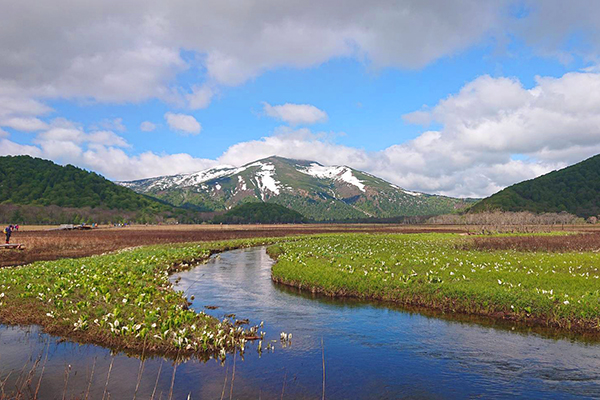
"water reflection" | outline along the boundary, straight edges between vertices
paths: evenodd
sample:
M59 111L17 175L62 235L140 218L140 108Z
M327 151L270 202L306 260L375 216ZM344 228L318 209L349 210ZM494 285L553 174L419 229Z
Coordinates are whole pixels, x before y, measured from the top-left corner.
M552 339L524 331L516 332L506 326L498 327L455 321L403 311L386 304L333 299L298 293L292 289L273 284L270 279L271 260L262 248L229 252L213 258L209 263L180 274L178 289L195 296L192 307L220 318L231 312L255 325L264 320L268 340L278 341L280 332L293 332L293 346L284 348L278 344L274 352L259 356L255 350L256 343L249 345L244 358L229 356L223 366L214 360L204 363L193 359L174 368L171 362L157 358L141 361L122 354L112 356L108 350L95 346L81 346L41 334L36 329L0 328L0 380L6 380L5 389L13 392L21 388L29 394L35 393L41 375L40 398L85 398L89 386L89 398L100 398L110 393L111 398L169 398L172 386L173 398L258 398L293 398L320 398L322 391L322 351L326 356L326 398L463 398L468 397L589 398L600 397L600 346L562 339ZM205 305L216 305L217 309L205 309Z

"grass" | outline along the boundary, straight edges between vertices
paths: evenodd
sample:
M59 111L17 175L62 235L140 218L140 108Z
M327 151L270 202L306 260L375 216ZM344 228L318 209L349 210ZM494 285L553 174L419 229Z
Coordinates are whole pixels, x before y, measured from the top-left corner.
M441 233L401 234L343 233L268 239L260 238L141 247L99 256L51 261L39 261L25 266L0 269L0 324L42 325L47 332L80 341L138 353L221 358L237 348L243 350L247 340L259 337L258 326L243 330L232 321L219 321L205 314L189 310L185 293L174 291L168 278L170 274L207 260L211 253L249 246L271 245L268 252L278 260L272 271L273 281L331 295L388 300L404 304L458 313L490 316L585 332L600 333L600 252L570 252L478 248L476 238ZM564 239L555 235L535 236L535 243ZM585 236L569 235L568 240L586 241ZM519 236L520 240L530 240L531 236Z
M173 289L168 277L172 273L208 259L211 253L237 248L273 243L272 239L247 239L194 244L143 247L101 256L34 263L26 266L0 269L0 322L6 324L39 324L49 333L71 338L80 342L93 343L136 353L175 355L181 356L196 355L201 358L213 356L224 358L227 352L237 349L243 351L246 340L259 336L258 327L243 329L235 325L234 321L219 321L205 314L189 310L184 294Z
M491 251L471 250L468 244L473 239L447 234L387 235L346 234L342 235L329 235L292 242L278 243L268 251L279 258L271 273L275 281L329 295L387 300L409 305L460 313L483 315L584 332L600 333L600 254L595 252L564 252L499 250ZM545 235L552 240L557 236Z

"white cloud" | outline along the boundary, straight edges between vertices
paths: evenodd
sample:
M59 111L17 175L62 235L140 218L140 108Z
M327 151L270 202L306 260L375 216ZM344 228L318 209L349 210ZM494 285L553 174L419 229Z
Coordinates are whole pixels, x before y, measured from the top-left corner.
M319 122L325 122L328 117L325 112L310 104L294 104L288 103L281 105L277 105L273 106L266 102L263 102L263 109L266 115L288 123L293 125L300 124L313 124Z
M0 128L0 138L5 138L9 136L9 133L5 131Z
M539 52L565 59L575 54L594 60L600 49L600 33L596 22L600 16L600 4L583 0L572 0L566 8L557 0L507 0L484 2L473 0L450 2L412 0L367 2L359 0L332 0L325 3L315 0L265 0L231 6L218 1L189 2L181 0L170 1L167 7L161 2L145 0L88 2L55 1L52 7L40 7L37 1L21 0L4 9L0 19L0 105L6 88L16 89L15 108L47 107L34 99L57 98L73 98L115 103L139 102L154 98L179 104L186 101L192 109L207 107L216 85L238 85L267 71L280 67L304 68L319 65L334 58L351 57L373 68L391 67L420 68L442 57L449 56L482 42L506 43L509 37L523 40ZM187 70L195 77L185 88L178 87L176 75ZM568 52L564 43L574 33L584 35L584 41L569 43ZM517 17L510 14L515 5L528 10ZM182 51L194 55L184 59Z
M107 146L124 147L130 147L126 140L118 135L111 131L97 131L87 134L87 135L85 140L90 143L99 144Z
M85 139L86 135L82 130L72 127L54 127L50 129L39 134L36 138L36 142L51 141L67 141L77 143L82 143Z
M41 120L37 118L33 117L14 117L0 122L0 126L7 127L20 131L27 132L32 132L42 130L47 128L47 124Z
M212 160L196 158L184 153L178 154L158 154L151 152L146 152L136 156L129 155L122 150L113 147L99 146L93 146L83 154L80 163L101 173L114 179L121 180L131 180L149 177L181 173L194 172L215 166L216 162Z
M411 0L404 2L384 1L371 4L355 0L350 1L336 0L323 4L294 0L284 3L272 0L232 7L213 1L191 3L180 0L171 1L167 8L160 2L135 0L127 2L108 0L99 5L87 2L75 4L60 0L51 7L39 7L39 2L23 0L4 10L0 22L0 43L0 75L6 81L35 96L92 99L103 102L137 102L152 98L173 101L181 100L175 80L177 74L187 69L202 71L198 76L218 84L237 85L267 70L282 66L302 68L317 65L335 57L348 56L370 60L377 66L419 67L442 56L451 54L481 40L500 20L501 6L470 0L447 6ZM190 107L203 108L210 97L205 93L193 93ZM185 60L180 54L182 50L194 53L196 58Z
M296 130L286 127L281 127L276 130L275 134L261 139L238 143L228 148L218 160L220 164L241 165L262 158L277 155L284 157L321 161L327 164L346 164L352 159L351 164L359 168L368 164L369 156L362 150L350 147L339 145L323 139L323 134L316 134L305 128Z
M7 139L0 138L0 156L17 155L28 155L36 157L42 157L42 151L36 146L24 145L18 144Z
M113 131L124 132L127 130L123 122L123 118L115 118L113 119L104 119L97 124L90 127L91 130L108 130Z
M207 108L211 102L213 97L215 93L214 89L207 85L203 85L201 86L196 86L192 88L192 93L188 94L186 97L188 104L188 108L194 110Z
M140 130L144 132L151 132L155 130L156 129L156 125L154 123L147 121L145 121L140 124Z
M194 135L201 133L201 125L194 117L190 115L167 112L164 116L167 123L172 130Z

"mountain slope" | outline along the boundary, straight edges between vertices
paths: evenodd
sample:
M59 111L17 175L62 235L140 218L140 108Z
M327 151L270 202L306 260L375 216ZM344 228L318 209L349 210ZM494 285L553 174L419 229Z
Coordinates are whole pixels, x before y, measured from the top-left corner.
M600 214L600 154L576 164L547 174L540 177L513 185L479 202L470 209L474 212L498 209L509 211L558 212L564 211L584 217Z
M100 218L106 221L130 220L153 221L167 217L181 217L187 221L193 216L191 211L180 210L160 200L140 194L114 183L95 173L86 171L71 165L61 166L50 161L28 156L8 156L0 158L0 206L13 211L15 220L53 223L77 220L96 220ZM103 210L111 212L99 212Z
M190 174L183 174L119 183L140 193L151 195L177 205L193 205L204 211L215 211L226 210L243 203L260 201L277 203L297 211L306 217L318 220L340 220L350 218L384 217L443 214L467 206L464 200L407 191L369 174L344 166L324 166L318 163L304 160L292 160L274 156L238 167L222 166Z

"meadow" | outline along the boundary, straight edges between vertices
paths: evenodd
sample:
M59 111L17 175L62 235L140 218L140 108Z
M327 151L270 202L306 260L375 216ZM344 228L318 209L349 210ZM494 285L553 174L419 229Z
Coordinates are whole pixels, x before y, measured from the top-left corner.
M430 234L386 235L349 234L321 236L299 241L278 243L269 248L269 253L278 259L272 271L273 281L332 296L344 296L391 301L401 304L439 310L447 312L480 315L587 333L600 333L600 254L585 243L598 243L597 234L560 236L554 235L523 235L515 237L503 236L483 238L434 233Z
M120 350L141 354L162 354L176 357L193 355L203 358L213 357L224 358L227 352L237 349L243 352L247 340L256 340L262 338L258 326L243 328L238 321L227 319L220 321L203 313L188 309L188 300L183 292L174 290L168 277L171 273L189 268L208 259L211 254L231 249L273 243L273 239L247 239L240 240L164 246L148 246L92 257L40 262L18 267L0 269L0 323L11 325L41 325L46 332L86 343L93 343Z
M590 334L600 333L600 245L600 233L470 236L447 233L345 233L254 238L133 247L101 255L36 262L27 265L0 269L0 323L10 325L41 325L46 332L84 343L93 343L138 354L154 354L222 358L236 349L243 351L248 340L260 340L263 336L259 326L246 326L243 322L229 319L220 320L190 309L186 293L174 290L168 275L202 264L214 253L237 248L266 245L271 256L278 259L271 272L275 282L331 296L343 296L381 300L446 312L486 316Z

